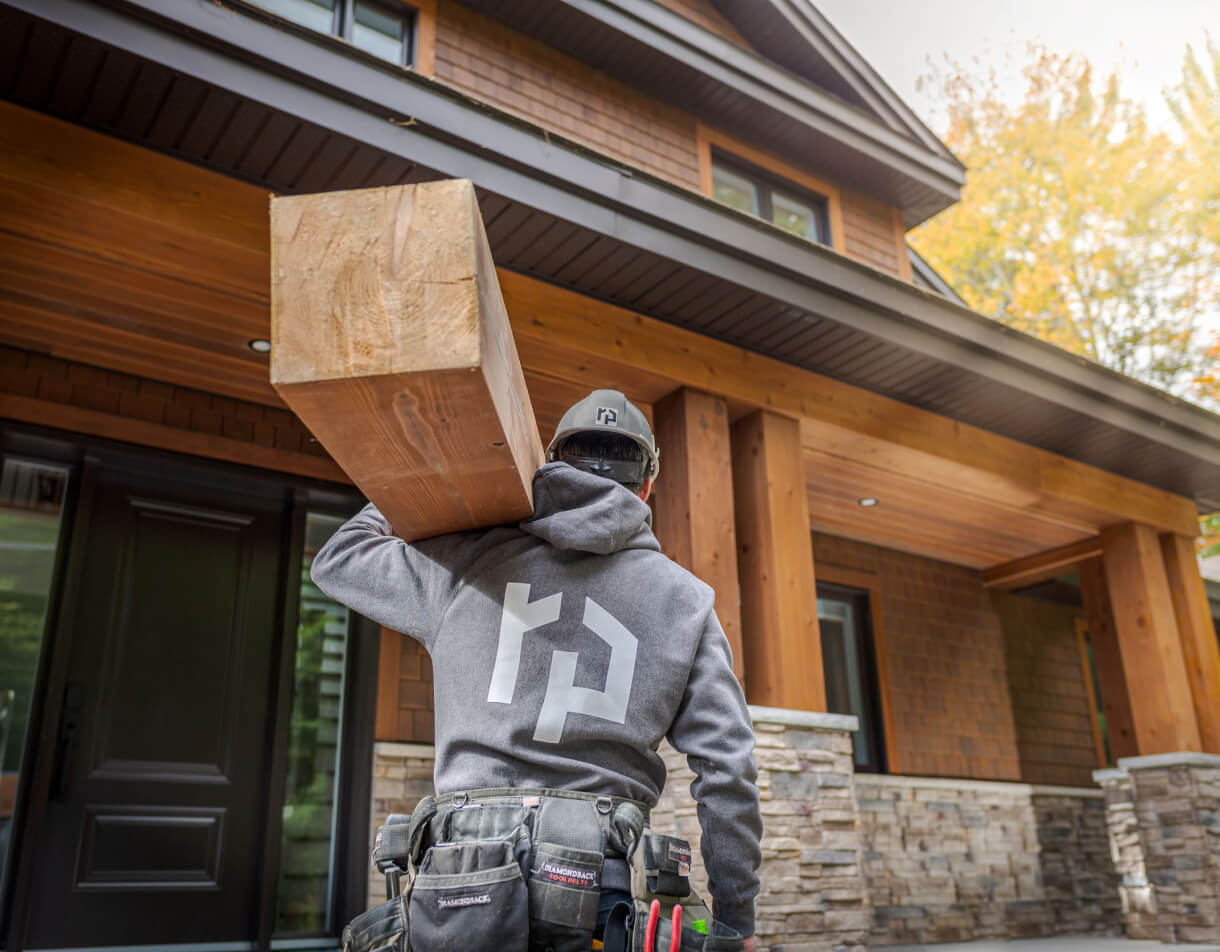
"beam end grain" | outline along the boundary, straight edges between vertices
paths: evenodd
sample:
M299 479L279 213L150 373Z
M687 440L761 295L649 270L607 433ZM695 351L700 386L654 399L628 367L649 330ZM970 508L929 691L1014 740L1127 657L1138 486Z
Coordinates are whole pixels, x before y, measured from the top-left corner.
M401 537L411 539L518 520L532 512L532 478L544 455L472 184L464 179L408 186L274 198L271 207L272 275L272 384L361 490L379 506Z

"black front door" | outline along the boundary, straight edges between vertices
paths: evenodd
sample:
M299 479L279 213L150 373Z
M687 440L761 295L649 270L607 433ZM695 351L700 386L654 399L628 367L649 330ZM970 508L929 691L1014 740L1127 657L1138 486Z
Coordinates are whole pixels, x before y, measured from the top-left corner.
M48 806L36 847L26 946L30 948L249 941L255 937L263 854L273 700L273 650L278 641L282 543L287 516L284 496L200 471L120 473L101 468L84 495L73 544L83 553L64 607L67 664L59 721L59 742Z

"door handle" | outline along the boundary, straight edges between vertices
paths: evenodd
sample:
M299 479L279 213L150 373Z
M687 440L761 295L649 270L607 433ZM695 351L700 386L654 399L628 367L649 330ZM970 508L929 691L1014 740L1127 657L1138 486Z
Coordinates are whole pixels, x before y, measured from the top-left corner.
M67 787L77 736L80 726L84 695L84 686L79 682L68 682L65 686L56 741L56 752L50 792L50 799L62 799Z

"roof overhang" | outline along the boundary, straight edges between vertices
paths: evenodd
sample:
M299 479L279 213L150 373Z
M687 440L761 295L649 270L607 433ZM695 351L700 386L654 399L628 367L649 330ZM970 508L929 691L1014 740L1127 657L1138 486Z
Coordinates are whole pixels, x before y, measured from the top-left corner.
M910 228L957 201L965 178L962 165L926 130L919 136L900 123L891 125L808 80L720 36L650 0L527 0L507 4L493 0L464 0L471 7L646 91L665 90L665 97L708 122L721 124L753 142L796 157L834 178L900 208Z
M256 135L281 137L269 146L281 157L296 142L313 144L295 163L276 162L261 174L222 166L214 155L190 152L187 133L156 147L282 191L389 183L353 177L346 170L362 164L349 157L331 173L314 173L308 165L327 152L318 136L332 136L346 148L399 158L405 181L442 175L470 177L482 191L493 252L503 265L746 347L930 410L1195 499L1204 508L1220 508L1220 418L978 315L958 305L679 188L620 165L421 78L358 56L338 43L224 6L188 0L133 0L119 8L77 0L6 0L8 25L27 43L49 44L73 31L118 53L161 65L167 74L224 93L227 103L259 103L278 119L261 125ZM20 100L48 112L71 78L66 70L52 82L12 80ZM9 60L46 73L46 64L10 47ZM595 249L599 264L576 266Z

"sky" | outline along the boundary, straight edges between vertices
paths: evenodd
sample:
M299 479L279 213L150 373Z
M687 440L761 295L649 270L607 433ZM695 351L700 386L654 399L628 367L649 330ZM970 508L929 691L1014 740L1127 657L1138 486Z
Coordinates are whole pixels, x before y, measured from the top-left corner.
M946 52L973 70L972 58L995 63L1002 87L1015 101L1023 89L1019 71L1028 41L1040 41L1053 53L1083 52L1103 75L1118 67L1123 92L1144 103L1152 122L1167 128L1171 120L1160 91L1177 81L1187 44L1192 44L1199 56L1205 55L1205 35L1220 44L1220 0L917 0L813 0L814 4L933 131L943 131L943 113L928 93L916 91L916 79L929 72L928 59L940 62ZM1004 69L1006 58L1013 66Z

